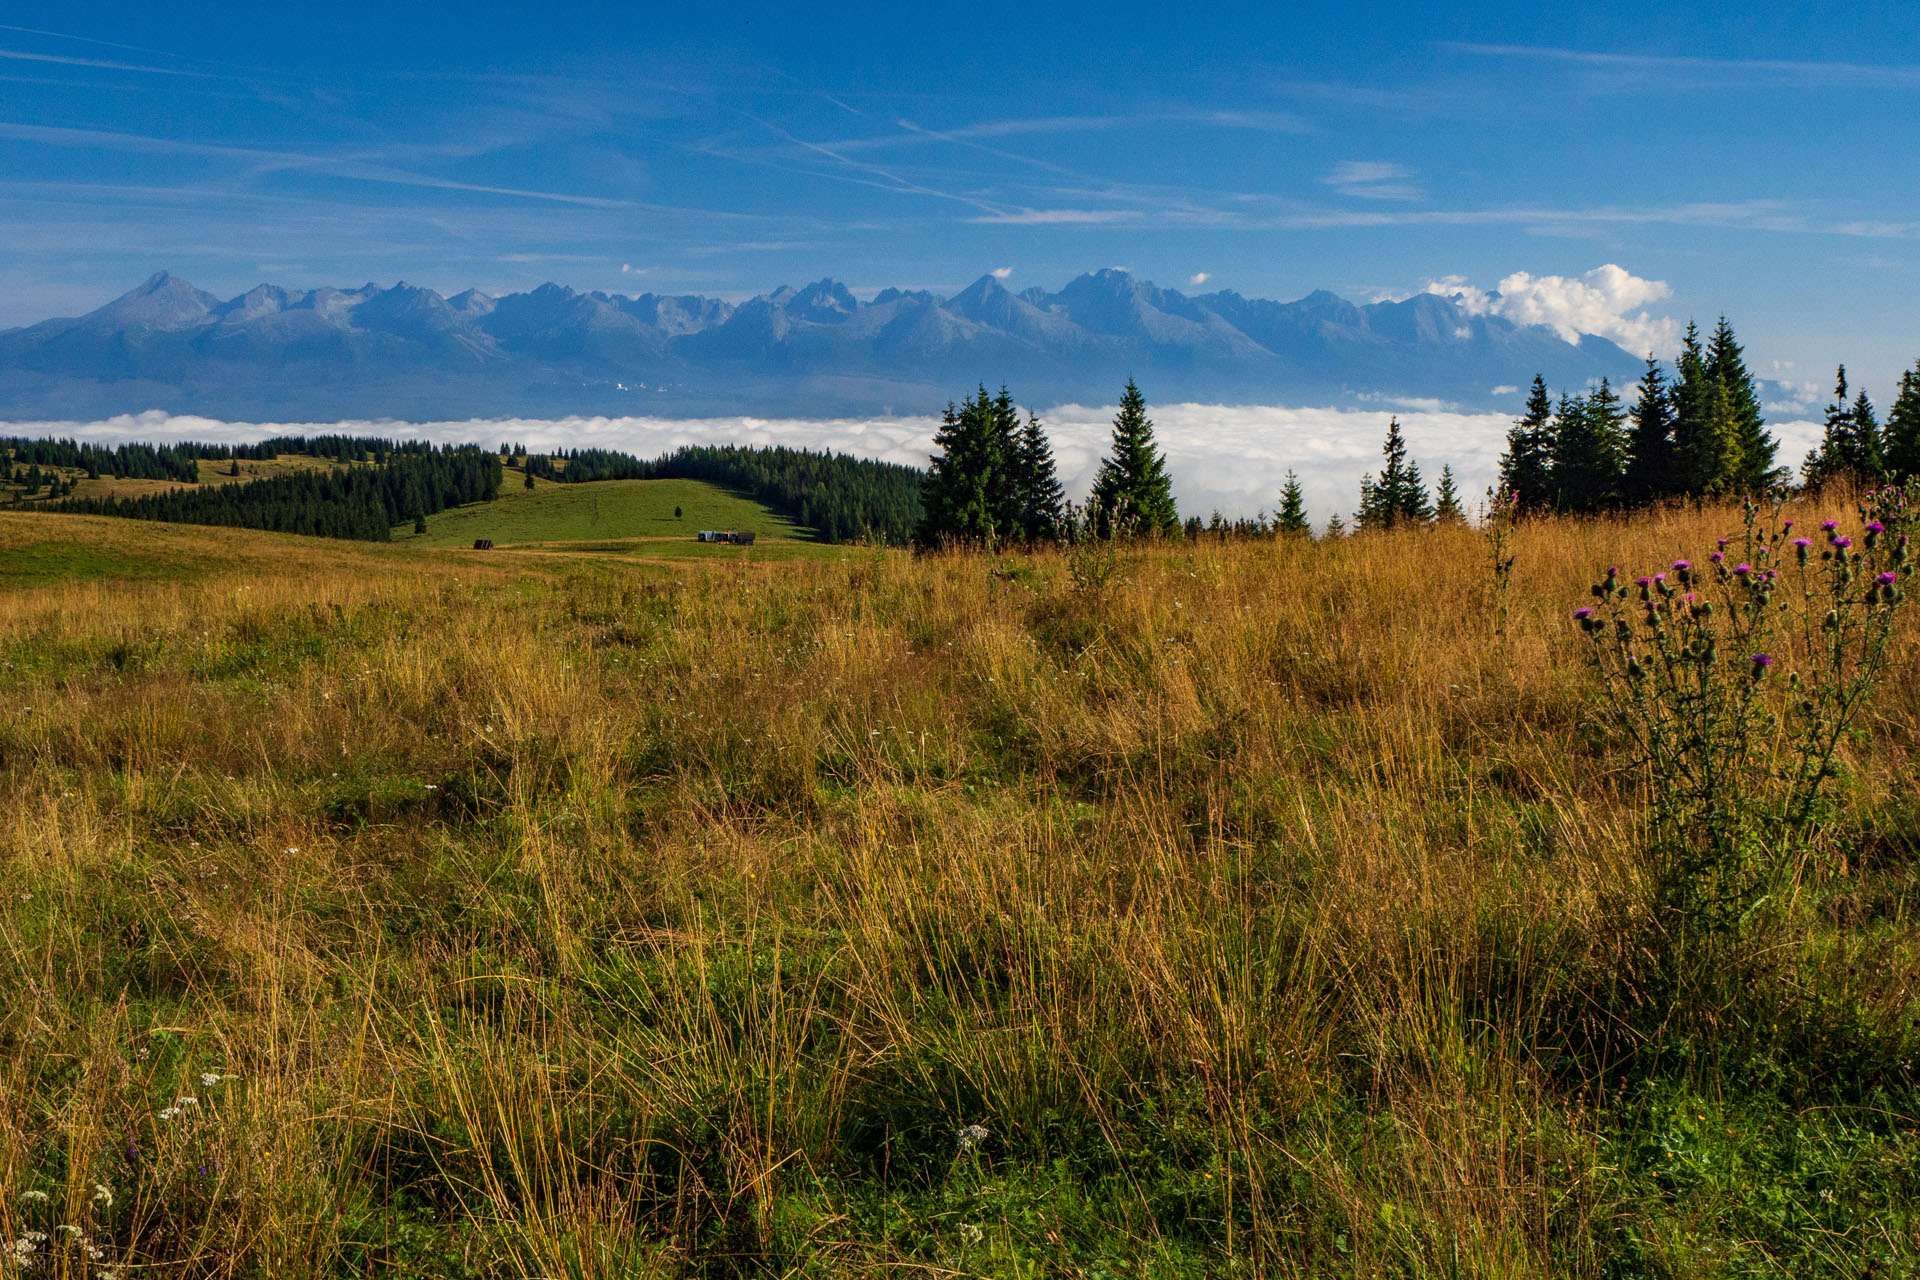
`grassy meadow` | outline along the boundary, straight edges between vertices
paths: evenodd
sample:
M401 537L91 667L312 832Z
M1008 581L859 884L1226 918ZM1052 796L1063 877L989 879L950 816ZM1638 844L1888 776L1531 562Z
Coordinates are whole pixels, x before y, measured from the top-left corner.
M1853 743L1819 859L1729 964L1675 996L1658 961L1636 842L1636 784L1597 709L1571 610L1606 565L1654 566L1739 532L1739 512L1711 508L1521 526L1504 630L1481 535L1458 527L1310 542L1195 543L1125 549L1109 560L818 547L805 559L648 560L595 544L651 534L610 485L546 486L498 506L570 501L577 554L492 554L0 512L0 1275L527 1277L1895 1277L1920 1270L1920 968L1915 617ZM428 545L490 536L452 512L429 522ZM686 525L729 522L686 499Z
M416 535L408 525L393 529L394 540L423 546L470 547L474 539L489 538L501 549L542 547L549 550L615 552L637 555L740 556L742 548L695 542L695 533L706 528L755 531L758 541L751 554L789 558L805 553L841 554L823 546L807 546L811 533L756 501L702 481L679 479L605 481L572 485L536 478L534 488L525 488L523 471L509 469L498 500L454 507L426 518L427 532Z

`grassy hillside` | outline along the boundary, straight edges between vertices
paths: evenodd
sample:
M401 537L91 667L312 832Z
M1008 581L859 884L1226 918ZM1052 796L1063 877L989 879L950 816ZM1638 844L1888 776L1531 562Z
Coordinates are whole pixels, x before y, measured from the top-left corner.
M808 532L759 504L696 480L606 481L574 485L538 480L531 491L524 487L524 473L511 469L496 501L451 509L429 518L427 533L415 536L409 526L394 529L395 540L431 546L469 546L477 538L492 538L498 547L540 543L605 543L636 539L665 539L687 543L710 554L735 549L693 544L695 532L704 529L753 530L760 539L803 539Z
M199 484L237 483L300 471L330 468L339 465L329 459L306 455L281 454L270 460L241 459L238 464L240 473L237 478L231 474L232 462L202 458L198 460ZM77 482L72 496L79 498L104 498L131 497L185 487L181 481L146 479L106 475L90 478L76 468L42 467L44 475ZM51 504L47 488L43 486L34 495L28 495L23 484L13 482L14 464L0 469L0 506L19 504L26 509Z
M1661 565L1739 533L1739 513L1712 509L1522 527L1504 631L1480 535L1461 527L1345 539L994 557L832 549L832 559L657 566L589 552L496 556L143 526L140 537L183 538L146 561L117 522L0 516L0 564L29 544L41 568L0 588L0 1237L45 1231L36 1274L258 1276L1858 1277L1920 1268L1920 802L1911 783L1920 723L1920 629L1909 611L1815 852L1768 909L1695 959L1671 951L1650 901L1628 746L1606 727L1570 613L1607 565ZM90 563L194 563L193 573L49 584L49 542ZM521 498L528 537L591 542L615 531L545 520L540 503L591 499L587 485ZM90 1272L57 1224L73 1222L104 1255Z

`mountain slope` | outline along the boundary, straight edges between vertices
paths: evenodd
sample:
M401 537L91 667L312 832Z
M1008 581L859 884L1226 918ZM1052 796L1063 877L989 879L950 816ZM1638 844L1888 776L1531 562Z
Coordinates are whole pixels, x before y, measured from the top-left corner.
M1081 276L1054 294L1038 288L1015 294L987 275L952 298L890 289L864 303L832 278L734 303L698 296L584 294L557 284L495 298L472 289L449 298L412 284L298 292L264 284L225 302L164 271L89 315L0 332L0 418L81 418L152 409L274 421L522 415L759 413L799 417L872 412L929 412L976 383L1009 385L1027 403L1108 402L1131 376L1157 401L1340 403L1359 397L1424 397L1483 407L1497 384L1523 385L1539 372L1554 386L1576 388L1602 375L1631 382L1639 362L1604 338L1567 343L1550 330L1474 314L1435 294L1362 306L1321 290L1292 303L1246 298L1230 291L1189 296L1110 269Z

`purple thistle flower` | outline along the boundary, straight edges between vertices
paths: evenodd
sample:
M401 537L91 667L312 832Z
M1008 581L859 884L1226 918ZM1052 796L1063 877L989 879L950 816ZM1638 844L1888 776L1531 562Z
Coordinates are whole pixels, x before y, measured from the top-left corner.
M1827 520L1822 522L1821 527L1823 531L1831 532L1837 529L1837 520Z
M1786 520L1782 526L1783 530L1791 530L1794 525L1794 521L1790 520Z
M1809 548L1812 544L1812 540L1805 537L1793 539L1793 546L1800 548Z
M1866 532L1877 535L1884 532L1884 525L1878 521L1871 521L1865 527Z
M1644 588L1650 585L1653 580L1646 576L1642 576L1636 579L1636 585Z
M1897 579L1897 574L1893 571L1885 571L1877 575L1875 582L1879 585L1884 586L1893 585Z
M1654 582L1665 582L1667 575L1663 572L1654 575Z
M1838 549L1845 549L1852 547L1852 542L1850 538L1842 536L1832 538L1832 546Z
M1684 560L1676 560L1672 566L1675 571L1682 572L1689 570L1692 566L1690 561Z
M1725 557L1723 552L1717 550L1710 555L1710 559L1713 563L1718 564L1722 563Z
M1745 575L1752 573L1752 566L1745 563L1736 565L1732 572L1738 575Z
M1764 653L1755 653L1751 659L1756 676L1763 673L1774 664L1775 660L1771 655Z
M1589 607L1580 607L1573 611L1573 616L1576 620L1585 621L1593 616L1594 610Z
M1723 550L1727 545L1729 540L1726 538L1720 538L1717 543L1718 547Z

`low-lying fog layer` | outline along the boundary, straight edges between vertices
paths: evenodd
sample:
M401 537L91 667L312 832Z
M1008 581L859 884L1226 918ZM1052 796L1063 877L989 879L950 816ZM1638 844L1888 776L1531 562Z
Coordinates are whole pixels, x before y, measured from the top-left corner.
M512 442L537 450L601 447L652 457L686 444L782 446L842 452L919 466L926 463L937 421L929 416L844 419L771 419L740 417L693 419L625 418L503 419L426 422L241 423L154 411L96 422L0 422L0 434L69 437L111 445L134 440L238 443L280 435L346 434L489 445ZM1378 469L1389 411L1173 404L1149 408L1183 515L1251 516L1272 509L1289 467L1301 476L1315 520L1322 523L1336 511L1350 520L1362 475ZM1450 464L1464 502L1474 511L1495 479L1511 416L1414 409L1398 415L1412 455L1431 487ZM1083 499L1110 437L1113 408L1064 405L1041 414L1054 445L1062 482L1073 499ZM1821 436L1818 422L1770 423L1780 441L1779 462L1794 467Z

